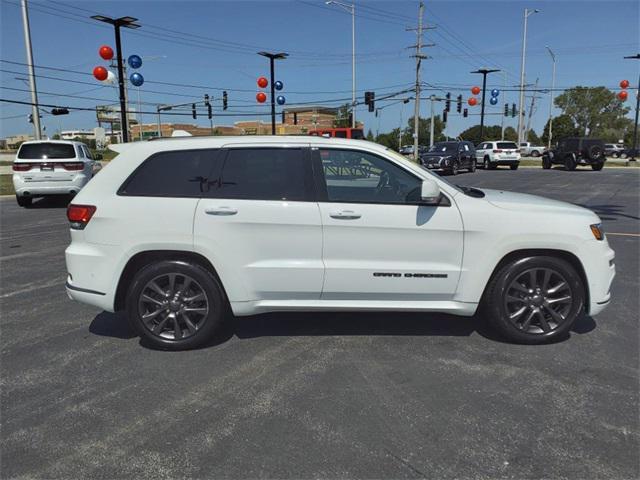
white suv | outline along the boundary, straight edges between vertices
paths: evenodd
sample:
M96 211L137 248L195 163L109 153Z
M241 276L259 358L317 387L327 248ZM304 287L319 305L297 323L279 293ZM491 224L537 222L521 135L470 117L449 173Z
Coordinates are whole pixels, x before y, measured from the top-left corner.
M82 142L45 140L47 141L29 141L22 144L19 149L12 167L14 173L12 178L18 204L24 208L30 206L34 197L54 195L74 195L82 189L92 177L95 169L99 166L86 146Z
M254 137L168 139L114 146L122 153L80 192L68 210L72 241L66 252L68 296L108 311L126 310L133 327L150 345L170 349L192 348L208 341L230 309L237 317L273 311L409 311L444 312L471 317L482 304L484 315L504 336L523 343L542 343L566 334L581 313L597 314L610 302L610 286L615 273L614 257L594 212L570 204L522 194L457 187L385 147L365 141L317 137Z
M476 157L478 166L482 166L485 170L494 169L500 165L507 165L513 170L517 170L521 157L517 144L509 141L490 141L479 144L476 149Z

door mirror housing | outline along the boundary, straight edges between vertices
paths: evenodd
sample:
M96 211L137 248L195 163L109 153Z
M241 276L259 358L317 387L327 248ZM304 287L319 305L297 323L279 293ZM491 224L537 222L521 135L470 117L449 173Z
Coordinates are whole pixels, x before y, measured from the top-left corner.
M437 182L433 180L423 180L421 188L421 200L423 204L428 205L437 205L440 203L441 195L439 186Z

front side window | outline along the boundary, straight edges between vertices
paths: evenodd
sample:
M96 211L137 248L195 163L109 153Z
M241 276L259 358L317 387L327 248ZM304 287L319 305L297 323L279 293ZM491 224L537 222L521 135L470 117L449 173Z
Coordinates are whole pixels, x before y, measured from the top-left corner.
M168 151L155 154L150 157L132 174L119 191L119 195L136 196L185 197L200 197L207 186L208 177L213 170L218 150L207 149L203 150Z
M309 170L305 164L302 149L296 148L239 148L229 150L221 175L218 188L211 191L212 195L218 198L303 201L309 198L312 191L312 182L308 174Z
M353 150L319 149L327 192L327 198L329 202L410 204L419 202L420 196L421 180L408 172L385 159L369 153Z

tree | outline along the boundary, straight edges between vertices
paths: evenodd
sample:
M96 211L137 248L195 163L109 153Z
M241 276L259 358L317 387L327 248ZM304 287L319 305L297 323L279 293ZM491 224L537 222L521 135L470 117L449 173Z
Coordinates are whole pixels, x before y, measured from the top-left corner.
M518 138L517 132L516 132L515 128L511 127L506 127L504 131L504 138L505 140L510 141L517 142Z
M52 137L52 140L59 140L61 139L60 135L56 133L56 135L55 133Z
M376 137L375 142L392 149L398 151L400 147L398 143L398 137L400 132L398 127L389 132L380 134Z
M615 93L604 87L585 87L579 86L567 90L554 99L554 104L566 115L570 118L580 135L600 136L606 129L624 129L628 121L625 117L630 110L616 97Z
M540 138L533 129L532 129L527 132L527 141L534 144L535 145L541 145L542 142Z
M371 141L375 141L375 138L373 134L371 129L369 129L366 136L366 140Z
M340 107L339 107L337 116L334 122L334 128L347 128L351 127L351 105L348 103L346 103Z
M556 140L566 137L576 136L580 135L579 130L575 125L573 119L567 115L563 114L553 118L553 130L552 132L553 136L552 140L554 144ZM549 135L549 121L547 121L545 125L541 139L544 145L548 145Z
M480 124L471 127L460 133L458 136L464 140L471 141L477 144L481 141L480 138ZM484 138L481 140L500 140L502 131L501 126L497 125L491 126L484 126Z
M423 118L419 118L419 145L429 145L430 137L430 128L431 122L430 118L427 119ZM443 133L445 126L439 115L434 117L434 142L443 141L447 139ZM408 126L404 129L402 137L402 144L413 144L413 137L415 121L413 117L410 117L408 121Z

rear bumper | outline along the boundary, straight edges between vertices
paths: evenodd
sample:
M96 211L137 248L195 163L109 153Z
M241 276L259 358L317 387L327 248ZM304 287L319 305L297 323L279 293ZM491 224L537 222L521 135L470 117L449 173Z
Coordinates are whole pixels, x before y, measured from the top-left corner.
M52 181L26 181L18 174L13 174L13 184L17 196L32 196L53 195L77 193L87 184L91 177L84 173L79 173L70 180Z
M502 159L498 160L493 160L490 162L496 165L515 165L519 164L521 160L519 159Z

